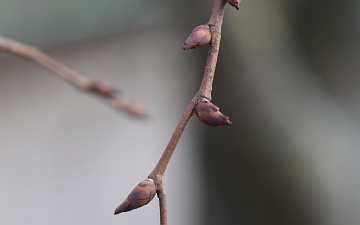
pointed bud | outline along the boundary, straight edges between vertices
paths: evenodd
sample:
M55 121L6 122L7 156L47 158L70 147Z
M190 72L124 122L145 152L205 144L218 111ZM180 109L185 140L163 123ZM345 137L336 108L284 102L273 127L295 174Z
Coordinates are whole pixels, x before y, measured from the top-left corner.
M183 50L194 49L199 48L201 47L209 44L211 40L211 34L210 29L208 26L204 25L199 25L201 26L197 26L191 33L186 40L183 46Z
M89 89L92 91L105 97L112 97L120 91L114 88L109 84L105 82L94 82L90 85Z
M156 189L155 185L154 180L150 179L146 179L138 184L132 191L121 205L118 206L115 210L114 215L124 212L130 211L148 204L154 197L156 193Z
M219 126L228 125L232 124L232 123L227 116L223 115L219 110L219 108L206 99L202 99L197 105L195 110L198 118L203 123L210 126Z
M240 4L241 0L227 0L227 1L230 5L234 7L238 10L240 9Z

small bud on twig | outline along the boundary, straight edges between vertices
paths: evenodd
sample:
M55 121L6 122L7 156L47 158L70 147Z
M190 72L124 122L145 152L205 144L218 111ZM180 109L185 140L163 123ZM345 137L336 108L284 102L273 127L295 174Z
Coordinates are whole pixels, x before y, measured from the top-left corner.
M96 93L105 97L114 97L114 95L119 93L119 90L116 89L109 84L105 82L93 82L90 86L90 88L89 88L92 92Z
M138 184L132 191L121 205L118 206L115 210L114 215L124 212L127 212L132 210L143 206L148 204L154 197L156 193L156 189L155 185L154 180L150 179L146 179Z
M208 26L204 25L199 25L193 30L184 43L183 48L183 50L194 49L199 48L201 47L209 44L211 40L211 34L210 29Z
M201 122L207 125L212 126L219 126L228 125L232 124L232 123L227 116L223 115L219 110L219 108L206 99L202 99L197 105L195 110L197 116Z
M227 0L227 1L230 5L234 7L238 10L240 9L240 4L241 0Z

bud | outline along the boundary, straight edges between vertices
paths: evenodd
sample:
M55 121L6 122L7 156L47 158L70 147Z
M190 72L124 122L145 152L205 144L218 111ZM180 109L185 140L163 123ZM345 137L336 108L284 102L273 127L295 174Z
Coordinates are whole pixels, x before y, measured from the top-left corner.
M90 85L89 89L95 93L99 94L105 97L112 97L120 91L114 88L109 84L105 82L94 82Z
M210 29L208 26L204 25L199 25L193 30L184 43L183 48L183 50L194 49L199 48L201 47L209 44L211 40L211 34Z
M227 1L230 5L234 7L238 10L240 9L240 4L241 0L227 0Z
M138 184L132 191L121 205L118 206L115 210L114 215L124 212L127 212L132 210L143 206L148 204L154 197L156 193L156 189L155 185L154 180L150 179L146 179Z
M219 126L228 125L232 124L232 123L227 116L223 115L219 110L219 108L206 99L202 99L197 105L195 110L198 118L203 123L210 126Z

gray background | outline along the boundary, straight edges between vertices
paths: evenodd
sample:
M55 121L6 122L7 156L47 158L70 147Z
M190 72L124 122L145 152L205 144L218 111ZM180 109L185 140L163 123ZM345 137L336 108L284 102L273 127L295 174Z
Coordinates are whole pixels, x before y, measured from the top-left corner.
M206 57L206 49L182 52L181 47L189 32L197 25L206 23L214 1L113 1L1 0L0 5L0 35L41 47L50 55L77 71L97 80L107 80L121 89L124 97L142 102L152 116L148 122L140 122L116 111L94 97L80 92L39 66L18 57L5 54L0 54L0 224L158 224L158 205L156 197L147 207L113 217L112 212L123 200L136 184L145 178L155 165L188 102L195 93L200 82ZM219 128L206 127L193 118L190 122L165 175L168 198L170 224L350 224L357 224L360 219L359 142L359 52L359 16L360 2L353 0L281 1L243 0L240 12L227 5L220 53L213 91L213 102L234 122L231 126Z

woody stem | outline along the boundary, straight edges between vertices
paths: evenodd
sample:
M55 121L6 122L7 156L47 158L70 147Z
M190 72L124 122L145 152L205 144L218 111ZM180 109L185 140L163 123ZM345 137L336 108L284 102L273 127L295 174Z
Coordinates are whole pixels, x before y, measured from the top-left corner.
M211 92L220 45L221 33L221 28L223 20L224 11L226 0L216 0L213 8L211 17L207 25L209 26L212 36L208 52L207 60L203 77L199 90L192 99L187 107L171 137L169 142L158 163L148 177L154 180L157 187L157 194L159 198L160 212L160 225L168 225L167 218L166 197L165 188L163 180L163 176L170 160L177 146L189 120L194 114L196 105L202 97L211 100Z

